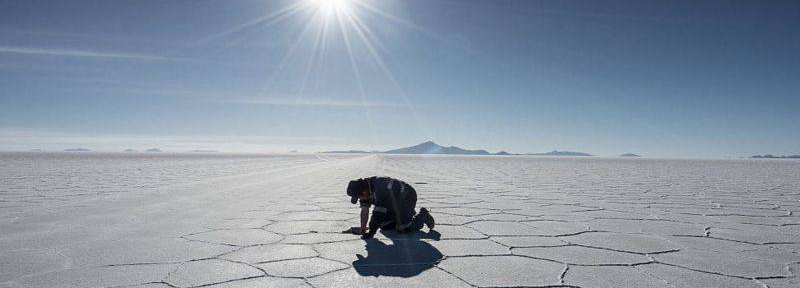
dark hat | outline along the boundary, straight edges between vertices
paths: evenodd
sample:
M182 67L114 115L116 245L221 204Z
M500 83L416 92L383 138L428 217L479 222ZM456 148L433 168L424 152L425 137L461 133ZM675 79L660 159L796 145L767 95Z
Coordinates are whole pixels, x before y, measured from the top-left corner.
M357 180L353 180L349 182L347 189L347 195L351 197L351 203L355 205L358 201L359 194L363 191L367 189L367 184L365 179L359 179Z

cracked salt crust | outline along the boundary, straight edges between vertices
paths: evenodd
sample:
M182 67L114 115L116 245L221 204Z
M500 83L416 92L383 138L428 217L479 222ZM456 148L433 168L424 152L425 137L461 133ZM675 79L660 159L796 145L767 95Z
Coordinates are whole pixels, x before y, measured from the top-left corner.
M89 163L63 159L62 165L77 167L74 174L62 175L57 164L40 171L0 169L10 179L0 183L0 219L12 219L0 223L0 287L306 287L373 287L378 286L437 287L797 287L800 262L800 162L669 160L564 159L512 157L422 157L408 156L298 155L294 156L164 159L159 173L132 174L127 172L145 164L105 162L103 171ZM436 218L438 235L424 232L412 237L378 233L372 243L338 231L358 224L358 209L343 196L346 180L375 174L389 175L418 184L419 206L429 207ZM33 177L49 180L43 185L36 184Z

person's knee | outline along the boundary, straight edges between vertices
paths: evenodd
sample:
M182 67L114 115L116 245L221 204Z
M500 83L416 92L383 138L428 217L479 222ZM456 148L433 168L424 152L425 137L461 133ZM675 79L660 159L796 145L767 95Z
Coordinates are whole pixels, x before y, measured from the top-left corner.
M396 220L389 220L382 222L380 226L378 227L384 230L392 230L394 229L396 224Z

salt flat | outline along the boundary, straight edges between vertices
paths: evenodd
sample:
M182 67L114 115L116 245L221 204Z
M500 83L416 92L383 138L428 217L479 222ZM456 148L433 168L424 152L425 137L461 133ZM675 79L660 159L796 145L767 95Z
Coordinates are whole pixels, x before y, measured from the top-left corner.
M800 161L762 160L657 160L641 159L356 155L237 155L0 153L0 287L544 287L800 287ZM411 235L380 234L369 242L337 231L357 225L358 210L343 193L348 179L386 174L410 182L419 193L419 206L429 207L438 222L435 230Z

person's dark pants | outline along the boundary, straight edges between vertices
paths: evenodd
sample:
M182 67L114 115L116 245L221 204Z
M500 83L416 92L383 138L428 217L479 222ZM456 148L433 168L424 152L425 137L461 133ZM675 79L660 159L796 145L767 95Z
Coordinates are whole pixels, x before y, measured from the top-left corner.
M387 214L386 219L391 219L381 224L380 228L386 230L394 230L398 221L406 223L411 223L406 227L402 228L397 232L404 233L409 233L421 230L425 223L425 218L416 213L415 209L417 198L416 191L410 185L405 187L405 189L411 189L407 199L407 206L404 207L409 210L404 211L400 217L393 211L388 211Z
M422 228L425 224L424 217L421 217L420 214L416 214L412 219L411 224L410 226L402 230L401 233L406 233L415 232L421 230Z
M407 227L398 231L398 232L403 233L408 233L415 232L420 230L424 227L425 223L424 217L419 214L415 214L411 220L411 224ZM390 216L392 220L387 221L383 223L380 228L382 230L395 230L396 226L396 220L394 220L394 215L390 212Z

